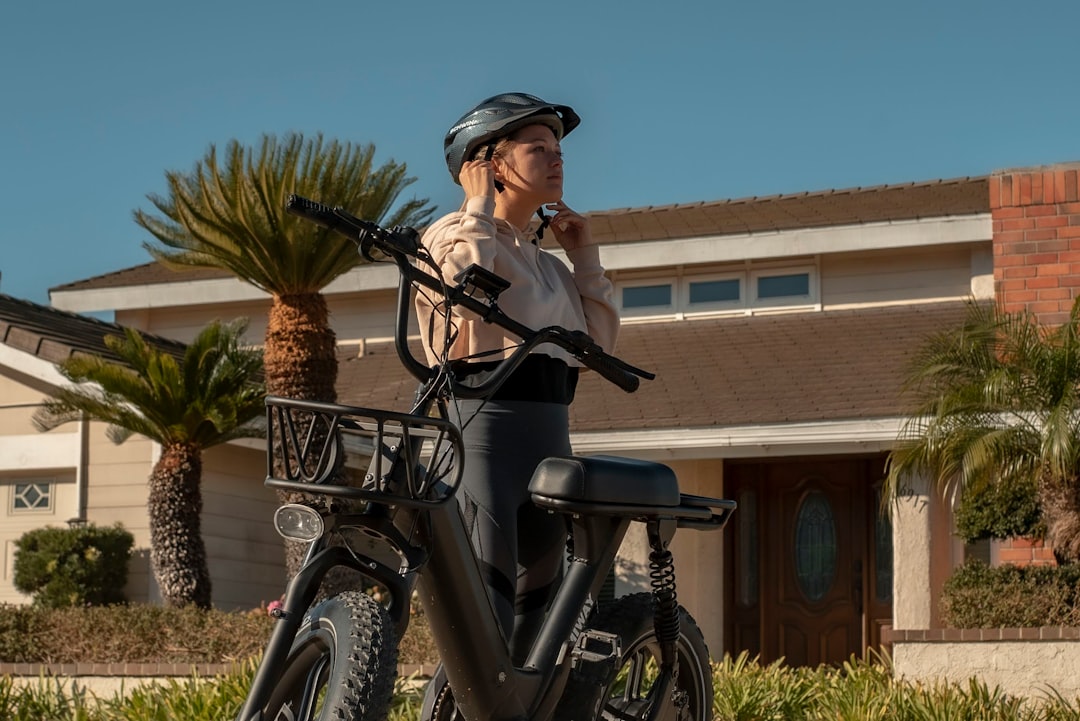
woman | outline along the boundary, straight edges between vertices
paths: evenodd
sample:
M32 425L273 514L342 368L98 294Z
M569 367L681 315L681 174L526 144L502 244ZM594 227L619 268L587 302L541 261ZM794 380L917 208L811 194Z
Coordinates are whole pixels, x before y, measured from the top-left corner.
M573 109L518 92L490 97L465 114L447 133L444 145L449 172L466 193L463 208L436 221L421 238L448 283L464 268L476 263L512 283L499 297L499 306L509 316L532 328L556 325L587 332L605 351L612 352L620 323L587 219L563 203L563 161L560 143L580 122ZM563 520L532 505L527 488L533 471L542 458L569 454L568 407L574 396L579 364L559 348L545 344L534 350L489 401L459 401L453 410L463 428L466 446L464 479L458 498L516 666L524 661L561 574L566 532ZM417 310L429 362L444 356L460 361L457 376L478 383L520 343L519 339L473 316L443 317L424 296L417 297ZM540 247L536 238L549 227L574 269Z

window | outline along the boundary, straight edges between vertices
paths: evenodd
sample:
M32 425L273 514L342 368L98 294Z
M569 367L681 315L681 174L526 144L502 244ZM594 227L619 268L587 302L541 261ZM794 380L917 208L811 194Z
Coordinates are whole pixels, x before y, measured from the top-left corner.
M758 276L757 281L757 298L762 299L770 298L803 297L809 296L809 273L804 273L773 276Z
M817 290L815 281L816 277L812 268L786 268L784 269L764 269L752 272L750 280L753 288L754 296L751 302L756 307L797 306L809 305L816 302Z
M817 303L818 287L815 266L783 267L761 267L745 266L741 269L722 273L687 275L675 277L626 280L618 283L618 296L623 316L628 318L669 317L684 314L753 313L757 309L770 309L813 306Z
M627 310L648 309L652 311L660 312L672 309L672 283L640 285L626 285L621 288L621 307Z
M53 485L49 482L26 482L12 484L12 511L16 513L48 511L52 509L52 493Z
M687 284L689 293L688 302L689 306L719 303L738 303L742 296L742 283L740 278L727 278L712 280L689 280Z
M801 502L795 517L794 542L792 549L792 563L798 588L809 602L821 602L832 587L836 577L839 554L835 516L828 497L821 490L812 490Z
M756 502L757 498L756 490L751 488L743 488L739 490L738 501L739 513L734 516L737 541L738 557L736 562L739 575L737 603L741 606L747 608L755 607L759 600L759 558Z

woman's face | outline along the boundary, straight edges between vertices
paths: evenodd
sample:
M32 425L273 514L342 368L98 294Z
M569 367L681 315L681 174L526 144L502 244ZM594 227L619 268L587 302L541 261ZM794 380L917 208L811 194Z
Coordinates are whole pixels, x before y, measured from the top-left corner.
M500 158L496 158L496 177L510 190L517 194L527 196L538 205L554 202L563 198L563 163L560 145L552 129L546 125L537 124L524 127L510 136L510 142Z

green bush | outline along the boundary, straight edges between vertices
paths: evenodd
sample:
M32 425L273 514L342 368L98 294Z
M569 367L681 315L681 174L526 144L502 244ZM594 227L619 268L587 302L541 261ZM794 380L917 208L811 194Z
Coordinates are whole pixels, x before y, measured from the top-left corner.
M137 604L138 605L50 609L38 606L0 606L0 662L51 663L225 663L244 659L259 654L264 648L274 621L265 613L233 613L217 610L203 610L196 607L171 608Z
M989 484L981 488L969 488L964 491L956 510L956 522L957 536L969 543L986 538L1001 539L1016 537L1042 538L1046 531L1038 501L1035 480L1025 481Z
M1001 627L1080 626L1080 588L1080 563L1061 566L1012 566L990 567L979 561L970 561L957 569L944 585L941 605L942 619L946 626L957 628L997 628Z
M135 604L120 606L49 609L39 606L0 605L0 662L21 663L232 663L259 655L265 647L275 622L263 608L244 613L199 609L195 607L169 608L152 605ZM438 659L424 615L415 615L400 645L399 661L406 664L433 663Z
M132 534L118 525L110 528L91 525L72 528L47 527L29 531L17 541L14 563L14 585L18 590L32 595L35 604L50 608L121 603L125 600L123 589L127 583L128 561L134 541Z

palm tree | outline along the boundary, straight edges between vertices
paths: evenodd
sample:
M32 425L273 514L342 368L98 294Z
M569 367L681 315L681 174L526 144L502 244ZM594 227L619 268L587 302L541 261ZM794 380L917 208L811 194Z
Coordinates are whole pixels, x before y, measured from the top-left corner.
M262 367L261 352L240 345L247 322L237 321L230 324L212 323L202 330L184 352L181 360L151 345L135 331L125 328L125 337L108 336L104 342L123 362L119 363L96 356L73 356L58 366L61 373L76 385L58 390L34 416L35 425L43 432L84 416L110 424L106 435L117 444L138 433L160 444L162 451L150 474L148 506L152 568L166 604L172 606L192 604L208 609L211 602L211 585L200 527L202 450L236 438L262 436L262 430L249 424L263 413L264 390L258 380Z
M906 387L918 404L902 428L896 449L890 454L887 484L888 495L895 498L907 475L924 473L943 494L985 489L994 484L1035 483L1046 530L1046 538L1060 560L1080 560L1080 299L1076 300L1066 323L1056 327L1041 327L1029 313L1008 313L995 305L969 301L968 315L962 327L941 332L929 338L913 362Z
M265 341L266 388L271 395L319 401L336 401L337 359L326 301L320 290L362 261L353 242L285 212L286 199L292 192L340 207L359 217L388 225L421 225L429 220L433 211L424 200L410 200L391 212L398 195L416 179L406 176L406 166L392 161L375 168L373 146L324 141L321 135L307 141L295 132L280 140L265 134L257 149L248 149L231 140L220 162L214 145L189 174L167 172L168 197L148 196L163 218L136 210L135 221L155 236L161 245L144 245L157 260L172 266L220 267L272 295ZM299 567L304 547L295 543L286 543L286 558L290 577ZM296 494L285 494L283 500L298 500Z

